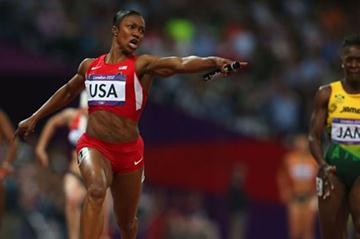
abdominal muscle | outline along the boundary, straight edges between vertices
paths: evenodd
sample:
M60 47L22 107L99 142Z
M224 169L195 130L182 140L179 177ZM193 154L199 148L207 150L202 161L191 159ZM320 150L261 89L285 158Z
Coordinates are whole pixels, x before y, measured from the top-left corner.
M134 141L138 138L139 134L139 129L138 131L137 123L129 119L122 117L110 112L100 110L89 114L88 123L86 133L91 137L111 143L115 143L128 142Z

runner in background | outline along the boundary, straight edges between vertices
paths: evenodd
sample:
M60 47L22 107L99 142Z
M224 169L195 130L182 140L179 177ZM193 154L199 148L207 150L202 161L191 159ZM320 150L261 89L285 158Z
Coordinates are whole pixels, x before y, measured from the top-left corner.
M4 111L0 109L0 146L1 144L0 152L0 163L1 161L0 168L0 227L5 209L5 204L6 194L4 184L5 177L13 171L13 167L12 164L16 157L16 152L18 145L17 140L14 139L14 129L10 120L8 116ZM3 145L6 152L2 152Z
M315 184L317 172L317 164L310 152L306 135L301 134L294 137L291 148L285 156L278 174L278 182L280 197L287 209L287 215L289 239L315 239L315 230L317 210L317 201Z

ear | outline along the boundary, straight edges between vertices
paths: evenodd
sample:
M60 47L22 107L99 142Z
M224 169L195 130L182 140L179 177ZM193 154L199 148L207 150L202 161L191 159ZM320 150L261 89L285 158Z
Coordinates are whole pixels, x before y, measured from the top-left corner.
M118 34L118 28L115 26L112 27L112 32L113 36L117 36Z

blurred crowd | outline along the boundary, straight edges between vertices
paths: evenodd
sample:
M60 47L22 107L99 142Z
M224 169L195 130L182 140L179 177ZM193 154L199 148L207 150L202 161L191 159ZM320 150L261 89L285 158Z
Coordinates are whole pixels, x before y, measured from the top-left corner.
M75 66L85 57L93 57L106 52L110 46L112 16L117 9L132 9L140 11L145 17L147 26L145 40L139 54L143 52L162 56L177 55L183 56L195 54L200 56L217 55L249 61L250 68L223 80L207 83L201 82L201 75L185 76L177 76L170 80L157 80L154 85L151 100L179 108L198 118L206 118L237 132L247 135L262 137L281 135L306 131L309 118L309 112L312 106L311 100L318 86L339 78L340 74L338 51L343 36L356 30L359 10L358 1L316 1L300 0L252 1L248 0L204 1L152 0L148 1L78 0L73 1L59 0L36 1L2 0L0 4L0 15L1 39L17 44L25 50L58 58Z

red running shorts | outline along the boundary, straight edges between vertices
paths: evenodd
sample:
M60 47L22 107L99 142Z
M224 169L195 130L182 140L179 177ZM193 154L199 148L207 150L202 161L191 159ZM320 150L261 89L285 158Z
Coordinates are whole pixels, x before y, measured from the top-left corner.
M78 156L78 162L80 165L84 156L89 150L85 148L90 148L95 149L101 153L106 159L110 161L112 168L113 173L129 173L138 170L144 166L144 144L143 140L141 136L135 141L124 143L110 143L91 137L85 133L80 137L77 143L77 147L76 148Z

